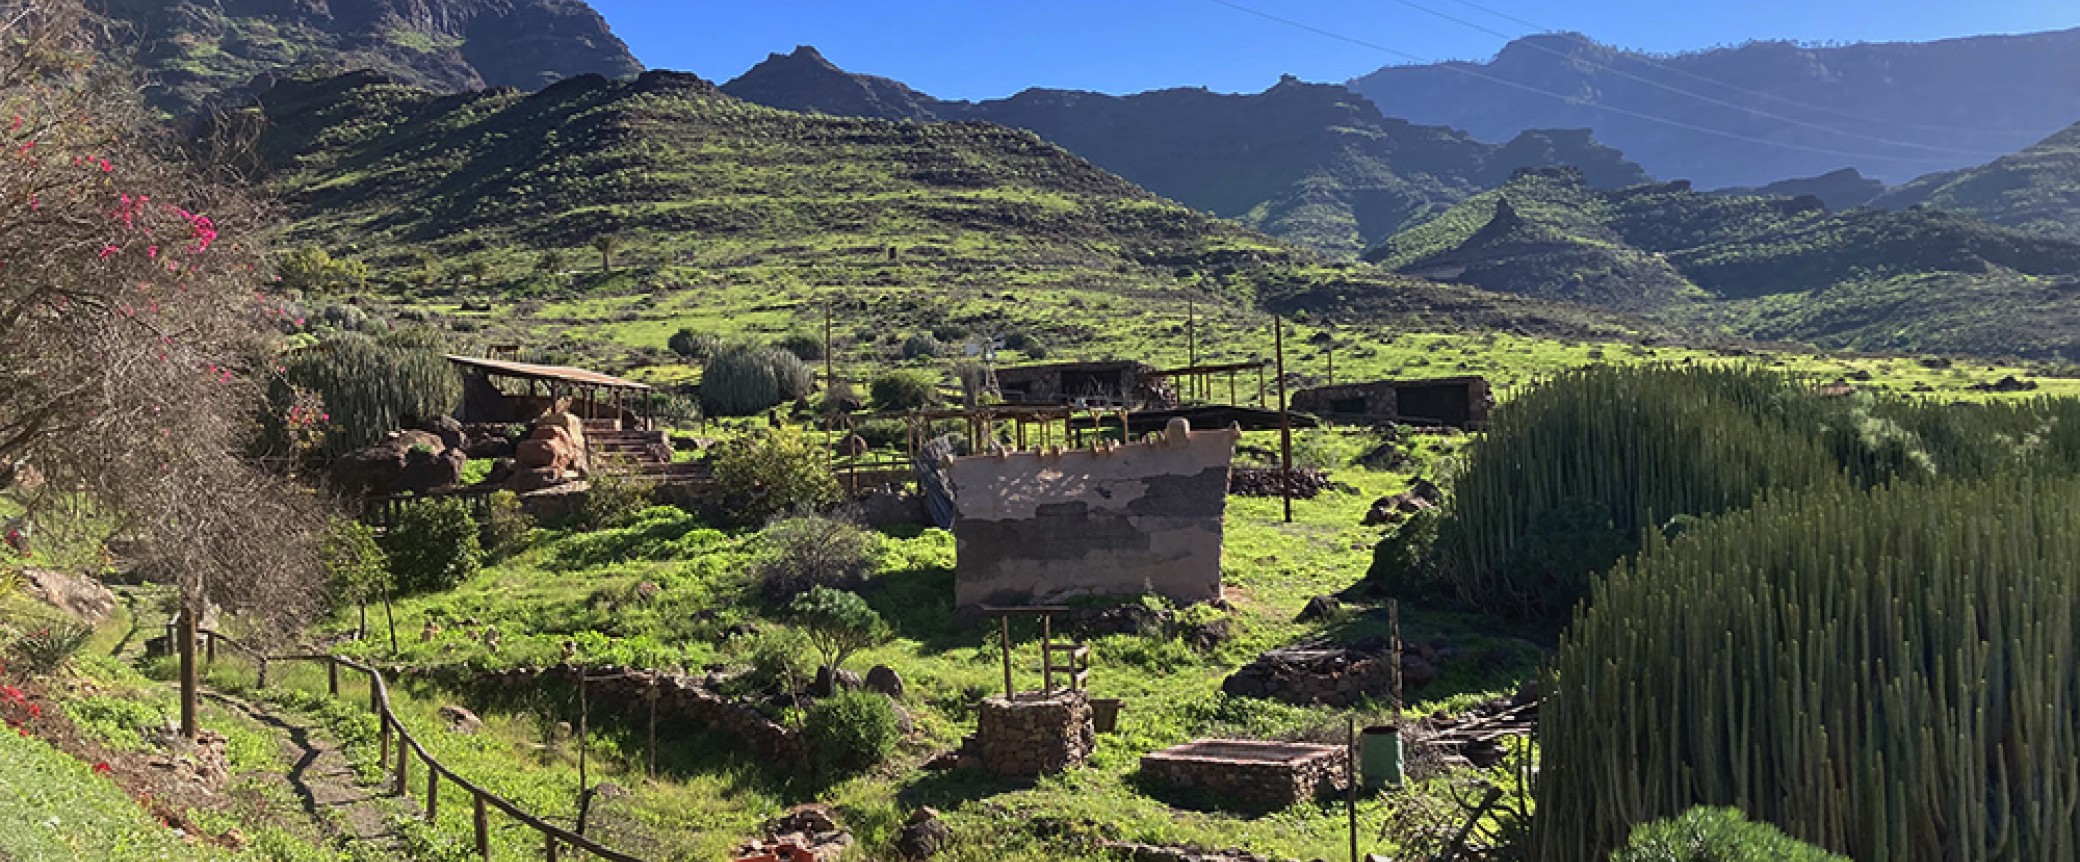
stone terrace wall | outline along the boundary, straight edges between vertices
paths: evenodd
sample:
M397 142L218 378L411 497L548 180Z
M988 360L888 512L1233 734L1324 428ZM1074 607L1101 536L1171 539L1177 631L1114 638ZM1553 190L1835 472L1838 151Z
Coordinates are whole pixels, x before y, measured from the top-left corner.
M663 721L682 720L704 725L741 741L765 759L784 764L801 763L807 746L798 733L765 717L756 711L705 688L697 678L656 674L658 686L658 718ZM654 672L595 667L588 670L587 696L595 715L615 715L623 717L647 717L650 682ZM478 678L480 685L529 685L545 677L569 685L576 685L578 668L566 665L541 669L521 668L489 672ZM598 679L619 673L625 674L613 679Z
M985 455L951 459L947 472L956 493L957 605L1013 604L1096 595L1136 595L1153 592L1184 604L1220 598L1223 519L1234 447L1241 433L1234 428L1194 433L1178 419L1152 442L1105 446L1098 449Z
M1239 809L1272 811L1347 788L1348 751L1345 747L1296 743L1271 743L1246 740L1203 740L1145 755L1141 761L1141 772L1162 785L1204 795Z

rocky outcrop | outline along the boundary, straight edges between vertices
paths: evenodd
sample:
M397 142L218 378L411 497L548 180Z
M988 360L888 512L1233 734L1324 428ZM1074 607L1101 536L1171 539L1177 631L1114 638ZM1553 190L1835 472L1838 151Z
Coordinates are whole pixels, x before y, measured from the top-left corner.
M1393 673L1387 655L1349 648L1285 648L1268 651L1227 677L1221 690L1235 696L1267 698L1297 705L1353 706L1365 700L1381 703L1390 702L1393 691ZM1437 676L1436 666L1412 649L1402 655L1402 684L1404 692L1425 685Z
M108 618L117 605L117 597L99 580L47 569L29 568L23 571L22 588L27 595L74 616L91 626L97 626Z
M310 65L374 70L403 82L446 93L505 86L533 91L562 79L588 74L631 78L643 68L595 10L580 0L319 0L243 0L223 3L176 0L169 2L99 4L126 26L113 31L134 49L148 81L146 96L157 107L179 115L207 105L236 104L256 94L273 80Z
M371 496L411 492L418 493L459 485L468 456L461 449L450 447L440 434L418 429L411 429L392 433L379 443L344 455L334 462L330 472L334 488L347 496Z

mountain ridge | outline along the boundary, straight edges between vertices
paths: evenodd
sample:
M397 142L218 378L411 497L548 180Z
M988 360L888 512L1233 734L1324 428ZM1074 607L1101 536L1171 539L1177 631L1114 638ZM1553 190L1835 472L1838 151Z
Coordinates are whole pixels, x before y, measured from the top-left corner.
M771 107L833 115L922 120L980 120L1032 131L1167 198L1336 254L1356 254L1397 230L1422 220L1520 168L1564 164L1581 166L1597 184L1618 186L1647 180L1646 173L1581 130L1532 130L1501 144L1483 144L1454 129L1422 126L1384 116L1372 102L1340 85L1307 83L1289 76L1260 94L1225 94L1188 86L1120 96L1082 91L1031 88L1005 98L975 102L940 100L891 79L845 71L808 45L775 54L721 86L726 93Z
M1390 115L1465 129L1481 141L1498 141L1531 127L1585 127L1657 176L1692 179L1701 187L1762 186L1791 177L1818 176L1849 166L1887 182L1902 182L1926 173L1969 166L2026 145L2080 118L2080 95L2069 83L2080 78L2080 28L2040 33L1823 47L1769 41L1662 57L1621 49L1572 33L1539 34L1514 40L1487 61L1388 66L1348 82ZM1665 125L1597 108L1598 104L1669 120ZM1692 91L1712 101L1681 95L1666 88ZM1572 102L1523 90L1547 90ZM1718 129L1730 137L1680 126Z

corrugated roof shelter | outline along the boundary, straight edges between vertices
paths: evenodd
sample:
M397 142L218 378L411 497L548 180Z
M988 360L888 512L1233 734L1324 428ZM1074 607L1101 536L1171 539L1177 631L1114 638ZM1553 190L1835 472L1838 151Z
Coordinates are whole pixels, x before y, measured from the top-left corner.
M641 403L640 394L653 388L645 384L581 368L446 354L445 358L458 367L464 381L464 402L458 418L463 422L482 423L528 422L558 407L559 402L568 399L570 411L585 419L614 421L621 428L632 428L642 423L633 408ZM519 381L519 385L499 386L493 380ZM602 392L612 395L602 399Z

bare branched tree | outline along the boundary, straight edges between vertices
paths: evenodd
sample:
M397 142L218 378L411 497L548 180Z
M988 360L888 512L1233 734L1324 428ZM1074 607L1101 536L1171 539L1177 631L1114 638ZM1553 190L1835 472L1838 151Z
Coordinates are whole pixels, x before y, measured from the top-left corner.
M44 477L36 498L83 500L114 523L129 562L177 584L183 610L183 732L195 733L192 629L201 609L210 603L275 624L316 608L320 501L238 456L257 423L280 308L263 293L271 273L257 244L239 238L255 211L235 190L211 183L146 122L130 79L98 58L92 21L78 0L0 0L0 244L0 489L26 464ZM255 632L291 631L289 625L261 624Z

